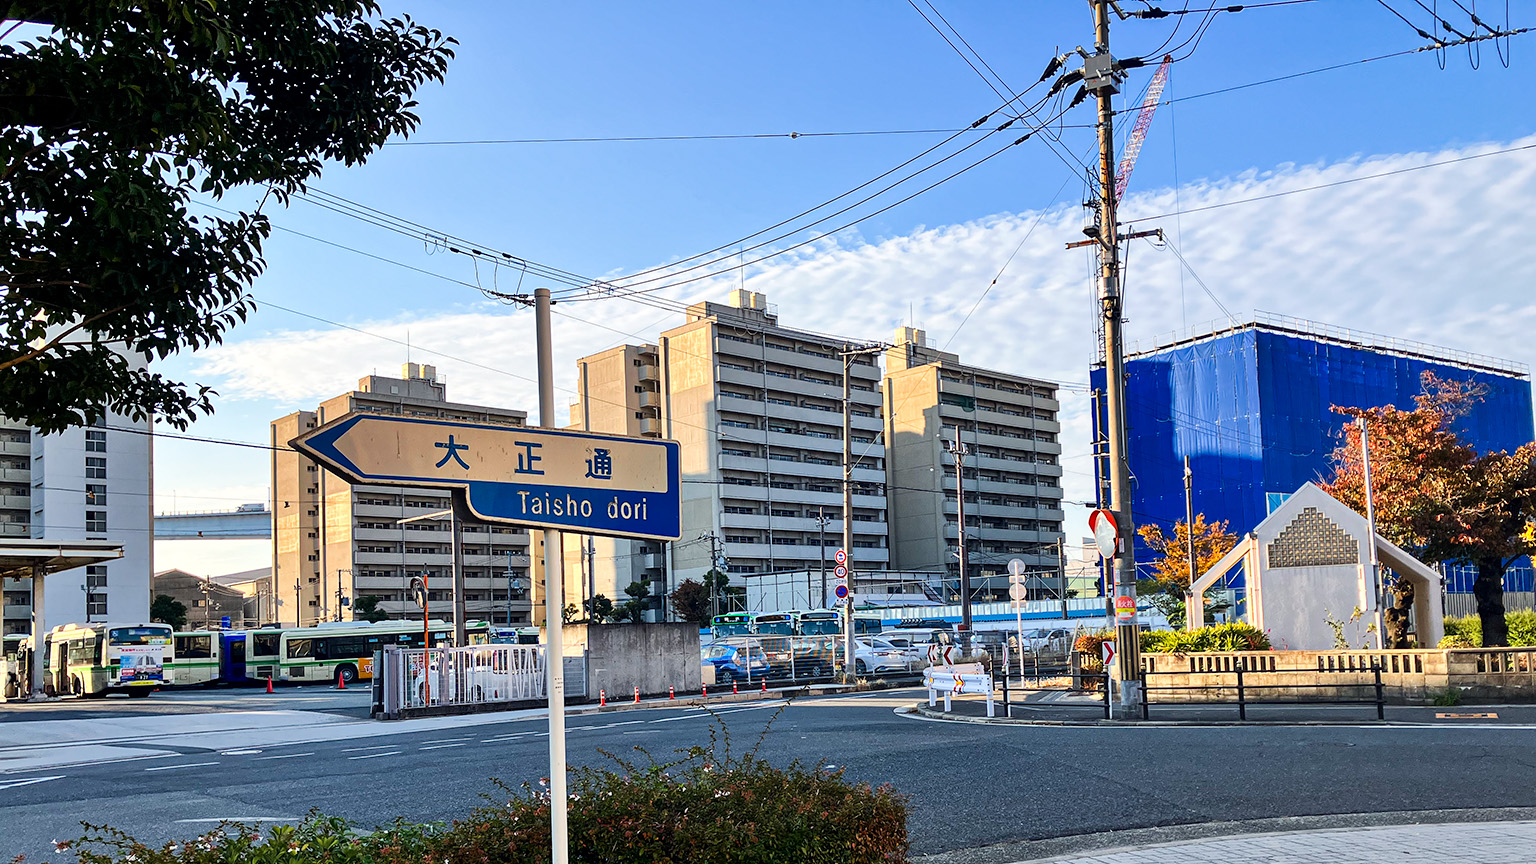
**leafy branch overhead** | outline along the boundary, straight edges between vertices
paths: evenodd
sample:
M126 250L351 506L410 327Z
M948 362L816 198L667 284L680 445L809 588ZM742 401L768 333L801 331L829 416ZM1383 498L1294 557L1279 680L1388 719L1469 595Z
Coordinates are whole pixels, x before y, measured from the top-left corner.
M230 0L140 4L62 0L8 4L7 26L20 41L0 46L0 279L0 412L49 432L93 422L107 409L139 419L157 414L179 429L212 408L210 388L168 379L147 367L183 349L197 350L220 341L255 308L247 289L263 270L262 245L272 227L260 209L271 200L281 204L320 174L324 162L358 165L392 137L410 134L419 123L413 94L423 83L443 80L455 41L404 16L384 19L372 0ZM219 199L244 188L257 205L232 216L193 215L196 197Z

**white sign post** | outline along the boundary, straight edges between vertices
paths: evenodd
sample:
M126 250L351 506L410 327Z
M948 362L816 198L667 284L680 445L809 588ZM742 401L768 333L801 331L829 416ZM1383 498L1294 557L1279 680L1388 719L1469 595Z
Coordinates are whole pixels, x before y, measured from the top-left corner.
M1027 587L1025 583L1026 564L1022 559L1014 558L1007 563L1010 575L1010 596L1013 600L1015 605L1019 663L1022 677L1023 673L1023 657L1024 645L1022 633L1022 605L1027 596Z

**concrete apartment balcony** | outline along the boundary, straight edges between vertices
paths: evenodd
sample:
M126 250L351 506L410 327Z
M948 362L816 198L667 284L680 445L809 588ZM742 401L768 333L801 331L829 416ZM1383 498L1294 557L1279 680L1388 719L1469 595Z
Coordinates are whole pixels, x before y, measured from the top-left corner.
M654 364L643 364L636 368L636 375L638 381L645 382L660 382L661 376L659 366Z
M30 511L32 508L32 500L30 496L8 495L0 495L0 509Z
M8 620L25 619L30 619L32 607L30 605L14 604L5 604L1 609L0 614L3 618Z
M353 538L355 542L373 541L398 543L406 536L402 530L403 526L385 529L367 528L353 528Z
M392 520L403 518L406 514L404 507L397 505L387 505L353 504L353 515L359 518L374 518ZM409 515L418 515L420 511L413 509ZM278 512L281 514L281 507Z
M842 371L842 361L839 357L824 358L811 354L770 344L766 345L765 360L807 370L839 376Z
M661 396L659 392L646 390L636 395L639 407L644 408L659 408L661 404Z
M30 483L32 476L31 468L0 468L0 481L20 483Z
M6 523L0 523L0 536L4 536L25 537L30 536L30 527L28 523L18 522L8 522Z
M31 456L31 442L0 441L0 454L18 456Z

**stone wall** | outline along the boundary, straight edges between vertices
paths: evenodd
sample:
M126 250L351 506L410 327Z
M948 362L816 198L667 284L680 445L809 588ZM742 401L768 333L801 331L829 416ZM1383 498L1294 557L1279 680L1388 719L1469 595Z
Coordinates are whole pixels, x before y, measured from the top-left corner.
M1379 668L1384 700L1396 704L1428 704L1436 694L1455 688L1467 702L1536 702L1536 648L1497 649L1225 652L1141 655L1151 703L1237 701L1238 670L1242 670L1245 701L1375 701L1376 668Z

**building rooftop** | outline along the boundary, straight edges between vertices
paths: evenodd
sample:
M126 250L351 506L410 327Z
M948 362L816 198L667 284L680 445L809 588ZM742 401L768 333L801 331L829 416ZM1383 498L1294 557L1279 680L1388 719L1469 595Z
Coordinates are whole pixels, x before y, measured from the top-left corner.
M1127 359L1149 356L1168 350L1221 338L1249 330L1260 330L1353 348L1386 353L1486 372L1529 378L1529 365L1520 362L1388 336L1257 310L1251 322L1241 323L1234 321L1214 322L1194 327L1182 333L1174 332L1146 341L1132 341L1127 346Z

